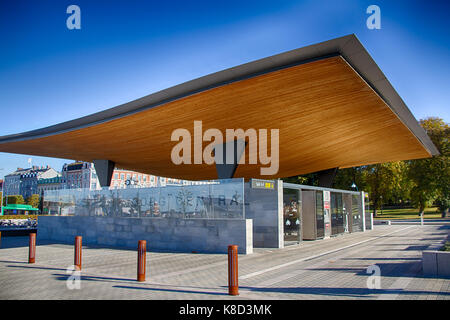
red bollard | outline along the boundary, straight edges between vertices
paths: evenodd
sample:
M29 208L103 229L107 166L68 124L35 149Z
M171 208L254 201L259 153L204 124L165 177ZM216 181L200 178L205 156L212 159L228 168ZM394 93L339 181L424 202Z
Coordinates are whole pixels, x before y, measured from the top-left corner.
M238 286L238 246L236 245L229 245L228 248L228 279L229 295L239 295Z
M74 261L74 265L78 268L75 270L79 271L81 270L82 264L82 237L80 236L76 236L75 239L75 246Z
M28 263L35 263L36 245L36 233L30 233L29 236L29 256Z
M138 243L138 255L137 276L137 281L141 282L145 282L146 272L146 241L144 240L139 240Z

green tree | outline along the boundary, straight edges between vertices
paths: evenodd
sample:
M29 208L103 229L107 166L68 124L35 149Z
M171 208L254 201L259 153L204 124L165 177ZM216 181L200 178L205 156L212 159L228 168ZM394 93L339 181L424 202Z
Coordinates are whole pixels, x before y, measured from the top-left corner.
M389 189L384 197L386 203L390 203L396 205L403 205L409 200L411 196L411 192L413 185L411 181L408 177L408 171L409 167L407 162L403 161L399 161L390 163L390 168L392 176L392 182Z
M374 211L374 216L377 216L377 210L381 209L382 205L390 201L395 198L396 191L402 188L404 184L404 171L403 173L404 165L400 162L392 162L386 163L365 166L362 177L365 182L365 189L369 194L369 198L372 202L372 206Z
M8 195L7 198L7 204L25 204L25 203L24 199L22 195Z
M309 185L313 185L314 179L314 174L305 174L307 175L302 175L290 177L282 178L283 182L296 184Z
M334 182L333 187L339 189L349 190L356 191L361 191L366 189L366 182L363 175L366 168L366 165L361 167L356 167L340 169L337 172Z
M440 204L441 210L448 211L448 205L450 201L449 189L450 181L450 168L449 159L450 155L449 146L450 130L449 125L439 118L433 117L420 120L420 124L425 130L432 141L438 150L440 154L431 158L422 159L409 161L408 177L412 181L413 185L411 192L412 201L419 210L420 214L429 206L435 201Z
M40 200L40 196L37 194L32 194L31 196L27 198L27 204L32 206L34 208L38 208Z

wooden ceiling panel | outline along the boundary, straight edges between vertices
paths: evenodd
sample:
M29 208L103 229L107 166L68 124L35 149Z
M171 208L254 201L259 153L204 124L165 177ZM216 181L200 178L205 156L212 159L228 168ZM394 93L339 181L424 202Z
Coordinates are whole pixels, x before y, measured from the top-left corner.
M202 120L203 132L210 128L217 128L225 134L225 129L279 129L280 140L279 149L279 172L272 176L260 176L260 168L267 165L240 165L234 176L249 178L278 178L313 172L335 167L345 167L390 161L423 158L431 156L417 138L382 99L341 56L335 56L286 68L205 90L168 103L105 122L65 132L37 138L0 144L0 151L90 161L97 159L107 159L117 162L115 166L161 176L197 180L217 178L215 165L176 165L171 162L171 150L176 143L170 140L172 131L178 128L185 128L193 134L194 120Z

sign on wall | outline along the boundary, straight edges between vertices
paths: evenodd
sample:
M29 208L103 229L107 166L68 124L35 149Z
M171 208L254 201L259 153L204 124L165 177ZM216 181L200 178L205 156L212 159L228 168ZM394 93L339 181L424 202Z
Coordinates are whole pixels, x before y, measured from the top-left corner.
M251 179L251 188L260 189L265 189L274 190L274 181L270 180L255 179Z

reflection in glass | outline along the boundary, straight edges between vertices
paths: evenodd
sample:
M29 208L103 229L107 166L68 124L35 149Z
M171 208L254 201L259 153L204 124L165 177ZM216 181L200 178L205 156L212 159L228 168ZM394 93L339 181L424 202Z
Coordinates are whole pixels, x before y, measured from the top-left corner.
M363 226L362 215L361 199L360 195L352 195L352 230L353 232L358 231L362 231Z
M284 218L284 241L300 241L300 232L301 216L299 202L298 196L299 192L297 190L287 189L283 189L283 198L284 206L283 204L284 212L283 210Z
M206 181L198 185L190 185L144 188L114 189L91 190L87 189L66 189L45 191L43 206L50 214L57 215L95 216L124 217L156 217L226 219L244 219L244 179L239 179L229 179Z
M316 191L316 223L317 233L316 237L319 238L323 238L324 236L325 229L324 218L324 213L323 196L323 192L321 191Z
M332 230L331 234L333 235L343 233L344 231L343 204L342 197L342 193L331 192L331 216L332 220L331 224Z

